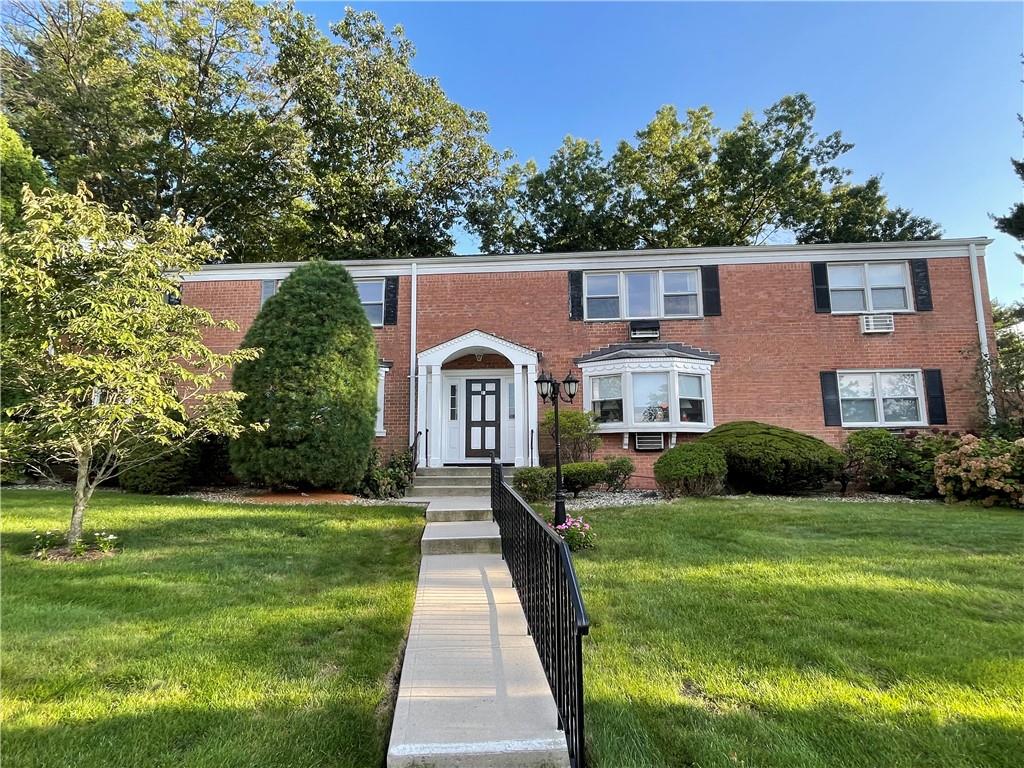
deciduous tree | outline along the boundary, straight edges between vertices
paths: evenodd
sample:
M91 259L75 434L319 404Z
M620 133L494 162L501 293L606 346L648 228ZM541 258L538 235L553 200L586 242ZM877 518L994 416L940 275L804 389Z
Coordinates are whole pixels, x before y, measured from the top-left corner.
M0 114L0 225L6 232L20 227L21 211L21 193L23 185L27 184L32 191L39 192L46 182L45 173L41 164L15 131L11 129L5 117Z
M60 464L71 464L77 472L68 543L81 539L85 511L95 488L105 480L154 457L153 443L172 450L210 434L239 434L238 406L242 393L212 390L234 364L257 357L256 349L219 355L203 343L206 329L231 325L217 322L203 309L166 299L177 294L181 277L219 256L183 218L162 217L141 226L130 214L113 212L94 201L82 186L75 195L48 189L37 195L26 188L23 199L23 229L0 235L0 280L4 286L4 318L0 339L3 361L3 459L23 461L43 473Z

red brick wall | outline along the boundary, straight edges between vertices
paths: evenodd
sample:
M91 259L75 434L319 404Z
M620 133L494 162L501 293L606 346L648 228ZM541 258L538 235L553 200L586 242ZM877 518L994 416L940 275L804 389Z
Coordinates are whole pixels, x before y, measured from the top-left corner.
M722 357L711 371L715 423L744 419L761 420L804 431L840 446L847 430L824 426L819 371L841 368L937 368L942 369L950 430L976 426L979 393L973 373L978 346L968 258L929 259L934 311L895 316L895 334L863 335L856 317L814 313L809 263L736 264L720 266L722 316L699 319L661 321L662 341L681 342L717 353ZM628 323L569 321L567 272L552 271L418 276L418 353L476 328L541 352L540 366L561 379L573 367L573 358L612 343L628 341ZM385 452L408 446L410 277L400 277L398 324L375 330L381 358L394 363L386 378L385 417L387 436L378 440ZM209 342L221 350L238 343L259 307L260 283L254 282L189 282L185 287L183 300L209 308L217 316L235 320L241 332L212 331ZM656 453L630 451L641 478L649 478ZM502 362L487 355L481 363L471 356L452 362L451 367L491 367ZM621 434L604 437L599 455L622 454Z

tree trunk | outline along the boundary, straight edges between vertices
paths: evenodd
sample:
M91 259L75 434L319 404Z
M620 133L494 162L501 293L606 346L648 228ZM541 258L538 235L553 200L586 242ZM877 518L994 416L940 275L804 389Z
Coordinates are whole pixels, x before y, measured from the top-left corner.
M68 538L68 545L72 546L82 537L84 517L84 513L93 492L93 487L89 481L89 477L91 465L91 453L79 455L77 476L74 497L74 501Z

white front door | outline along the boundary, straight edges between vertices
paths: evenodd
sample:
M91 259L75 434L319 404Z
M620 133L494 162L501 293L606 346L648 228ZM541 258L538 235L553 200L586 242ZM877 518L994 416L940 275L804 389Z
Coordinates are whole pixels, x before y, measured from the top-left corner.
M512 462L515 458L516 423L514 381L511 373L500 370L444 373L442 386L443 408L442 453L445 463L487 463L493 451L503 462Z

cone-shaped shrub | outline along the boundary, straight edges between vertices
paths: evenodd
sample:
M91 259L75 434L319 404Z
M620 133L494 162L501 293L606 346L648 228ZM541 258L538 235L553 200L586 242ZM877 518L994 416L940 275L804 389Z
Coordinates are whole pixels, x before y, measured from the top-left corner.
M370 452L376 421L377 354L375 340L352 279L344 268L317 260L296 269L265 304L245 337L244 346L263 348L260 358L237 365L233 379L235 388L247 395L241 406L243 423L265 423L265 431L248 431L230 446L232 471L243 481L273 487L285 486L354 489L362 479Z

